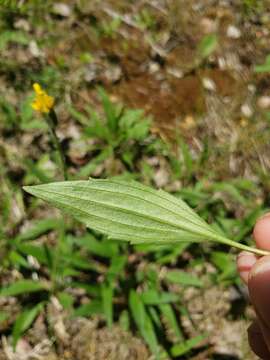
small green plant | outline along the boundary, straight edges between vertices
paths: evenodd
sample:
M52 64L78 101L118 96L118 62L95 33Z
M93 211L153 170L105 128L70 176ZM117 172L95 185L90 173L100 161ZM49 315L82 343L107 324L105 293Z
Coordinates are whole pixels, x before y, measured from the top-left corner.
M198 54L201 59L202 60L203 60L209 57L216 49L218 45L218 36L215 34L210 34L203 37L198 46Z
M31 105L34 110L43 114L46 120L48 126L49 132L54 149L57 153L60 166L62 173L64 179L67 180L67 170L65 156L60 142L56 133L56 128L58 121L56 114L53 108L54 106L54 98L50 96L43 90L39 84L35 83L33 86L36 95L34 100Z
M101 88L99 88L99 94L102 104L104 114L103 118L98 112L89 107L86 107L87 114L84 114L71 107L70 110L71 115L83 126L83 131L86 138L97 139L96 143L92 147L91 151L97 153L90 163L81 168L77 178L91 175L91 173L99 163L103 162L106 158L111 157L119 158L129 169L134 169L134 161L143 144L150 136L150 129L151 119L144 116L144 111L137 109L128 109L118 104L113 104L106 92Z
M28 45L29 41L29 36L23 32L21 31L17 31L5 30L7 31L3 31L0 35L0 51L2 51L11 43L13 43L21 45Z

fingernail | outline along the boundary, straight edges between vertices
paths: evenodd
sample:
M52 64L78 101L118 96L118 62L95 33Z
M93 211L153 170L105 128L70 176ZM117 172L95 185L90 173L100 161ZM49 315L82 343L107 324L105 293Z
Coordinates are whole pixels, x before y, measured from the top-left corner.
M263 258L263 261L259 261L255 264L250 272L250 279L258 275L268 272L270 272L270 256L267 256L268 258L269 259Z
M238 256L237 264L239 269L243 271L251 269L253 267L257 260L256 256L252 254L247 252L248 253Z

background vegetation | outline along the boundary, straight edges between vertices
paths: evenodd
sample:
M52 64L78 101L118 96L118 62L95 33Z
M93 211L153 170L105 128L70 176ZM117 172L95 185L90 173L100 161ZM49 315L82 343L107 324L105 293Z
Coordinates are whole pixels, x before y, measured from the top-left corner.
M58 117L57 132L66 156L69 179L105 178L114 176L137 180L180 196L214 227L236 241L252 244L251 232L257 217L268 209L270 183L269 179L270 63L269 57L270 7L269 1L183 1L72 0L60 2L52 1L0 1L0 287L0 359L168 359L253 359L246 342L245 331L252 314L247 302L247 294L236 273L235 264L236 251L223 246L190 244L159 247L147 245L132 246L118 242L112 242L68 218L63 219L59 212L22 191L22 186L60 180L62 176L57 155L49 136L46 121L33 112L30 105L33 98L32 84L37 81L55 98Z

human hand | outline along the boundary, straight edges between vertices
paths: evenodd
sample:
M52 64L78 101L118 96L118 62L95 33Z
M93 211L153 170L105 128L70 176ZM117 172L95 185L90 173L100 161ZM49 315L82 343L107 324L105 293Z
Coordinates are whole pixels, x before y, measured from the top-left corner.
M250 298L256 313L257 318L251 325L248 330L249 343L252 349L262 360L270 360L270 256L265 256L260 258L253 254L248 252L243 252L239 254L237 261L237 268L242 279L248 286ZM270 212L258 220L254 228L254 237L257 247L266 250L270 250Z

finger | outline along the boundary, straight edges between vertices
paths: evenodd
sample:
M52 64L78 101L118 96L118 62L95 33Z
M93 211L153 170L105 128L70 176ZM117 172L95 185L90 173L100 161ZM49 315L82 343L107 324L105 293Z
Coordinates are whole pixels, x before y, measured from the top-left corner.
M270 358L270 352L269 352L260 328L259 322L255 320L248 329L248 338L249 344L251 348L256 355L262 359L266 359L265 360Z
M267 213L262 217L258 220L254 228L253 234L257 247L266 250L270 250L270 213Z
M270 349L270 310L269 306L270 292L270 256L265 256L258 260L251 270L249 274L248 285L251 301L255 309L258 316L262 332L268 349Z
M242 251L238 256L237 261L237 268L240 276L243 281L247 284L248 282L249 273L251 269L256 262L258 258L252 253L246 251Z

